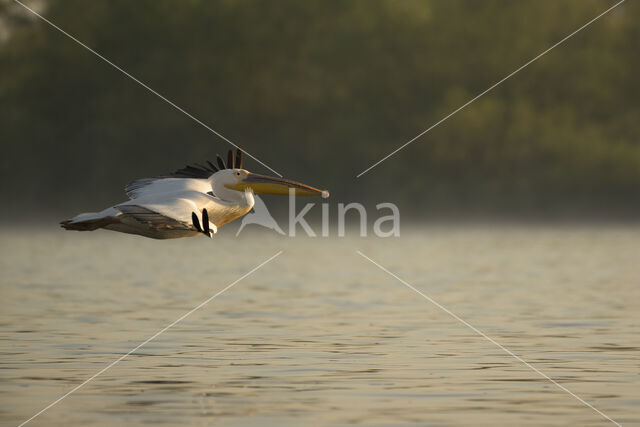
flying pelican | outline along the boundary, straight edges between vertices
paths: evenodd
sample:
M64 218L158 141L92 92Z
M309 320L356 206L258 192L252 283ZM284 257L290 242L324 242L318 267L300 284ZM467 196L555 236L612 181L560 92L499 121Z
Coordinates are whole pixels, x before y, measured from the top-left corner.
M85 213L61 222L61 226L67 230L92 231L100 228L158 239L165 239L196 236L202 234L212 238L218 228L248 213L255 204L254 193L277 194L288 194L329 197L329 193L294 181L252 173L242 168L242 152L238 149L235 154L229 149L226 165L221 157L217 155L217 166L208 160L208 166L187 166L169 175L135 180L126 186L125 190L130 200L96 213Z

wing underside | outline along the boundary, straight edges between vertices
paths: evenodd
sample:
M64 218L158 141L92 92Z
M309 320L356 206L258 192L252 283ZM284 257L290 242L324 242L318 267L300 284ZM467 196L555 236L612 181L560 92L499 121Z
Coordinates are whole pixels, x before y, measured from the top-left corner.
M143 224L153 229L160 230L183 230L196 231L195 227L189 223L175 219L144 207L136 205L121 205L116 208L125 216Z

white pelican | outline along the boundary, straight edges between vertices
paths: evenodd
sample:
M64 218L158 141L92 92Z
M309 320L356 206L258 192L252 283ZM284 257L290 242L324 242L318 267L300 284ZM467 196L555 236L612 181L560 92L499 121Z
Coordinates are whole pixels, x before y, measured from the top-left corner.
M226 163L217 155L217 166L210 162L205 166L198 165L186 167L166 176L138 179L128 184L124 189L131 199L97 213L83 213L69 220L62 221L61 226L67 230L92 231L100 228L158 239L165 239L196 236L202 234L212 238L218 228L248 213L255 204L253 193L279 194L312 195L328 197L330 193L293 181L256 174L242 169L242 153L238 149L235 156L230 149Z

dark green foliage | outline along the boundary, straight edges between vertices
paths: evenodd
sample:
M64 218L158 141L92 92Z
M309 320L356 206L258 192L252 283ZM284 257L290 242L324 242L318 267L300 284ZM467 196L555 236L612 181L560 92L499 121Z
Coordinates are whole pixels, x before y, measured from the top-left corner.
M52 21L284 175L332 191L333 200L395 201L412 212L516 213L597 213L634 215L640 206L640 3L629 1L359 179L357 174L609 7L614 2L601 0L455 1L256 1L104 0L92 1L48 1L43 13ZM123 199L122 186L134 178L161 175L189 163L202 162L232 147L41 21L30 19L19 6L10 1L0 3L7 39L0 43L0 128L2 196L11 201L5 212L16 206L48 204L56 211L94 210ZM249 158L244 167L259 172L268 172Z

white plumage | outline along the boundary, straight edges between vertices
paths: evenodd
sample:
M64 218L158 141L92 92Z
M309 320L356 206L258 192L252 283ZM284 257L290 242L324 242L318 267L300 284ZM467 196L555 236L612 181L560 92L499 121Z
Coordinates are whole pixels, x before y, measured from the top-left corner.
M194 236L202 234L212 237L220 227L248 213L255 204L254 192L277 194L287 194L290 190L299 195L321 195L326 198L329 193L293 181L254 174L242 169L242 156L239 149L235 156L229 151L227 164L218 156L218 168L208 161L209 167L201 166L196 167L188 166L168 176L140 179L132 182L124 188L130 200L96 213L84 213L61 223L62 227L69 230L90 231L100 228L158 239L165 239Z

